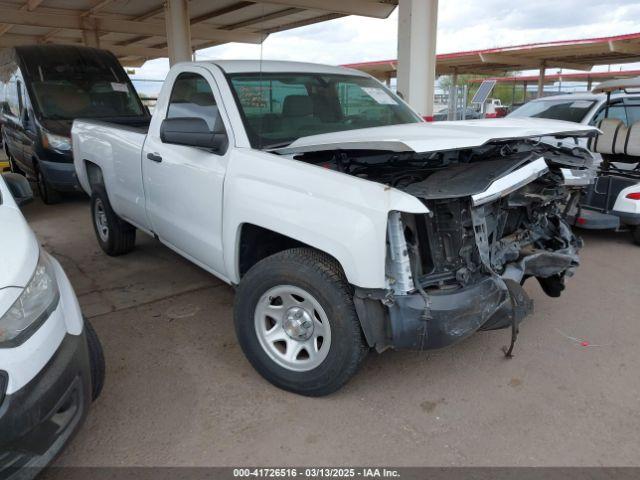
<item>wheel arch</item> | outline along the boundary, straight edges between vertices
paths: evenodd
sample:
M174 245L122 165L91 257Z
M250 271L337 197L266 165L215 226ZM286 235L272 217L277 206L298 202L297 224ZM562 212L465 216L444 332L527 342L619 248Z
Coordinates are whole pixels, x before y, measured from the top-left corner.
M309 248L323 253L331 257L340 267L344 273L344 269L340 261L328 252L294 238L264 227L251 223L244 223L239 226L238 235L235 264L237 269L239 280L256 264L260 261L270 256L288 249L299 248Z
M87 180L90 188L89 195L91 192L96 186L105 186L103 172L101 166L90 160L84 159L83 163L86 173Z

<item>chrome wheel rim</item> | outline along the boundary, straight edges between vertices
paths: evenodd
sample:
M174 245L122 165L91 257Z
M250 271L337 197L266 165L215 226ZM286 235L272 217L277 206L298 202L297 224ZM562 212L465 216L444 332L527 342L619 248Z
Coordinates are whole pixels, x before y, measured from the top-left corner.
M292 371L302 372L311 370L317 367L326 359L331 343L331 330L327 315L318 301L309 293L303 289L289 285L280 285L270 289L261 296L255 309L254 324L257 337L261 346L270 359L280 366Z
M97 232L100 238L103 242L107 242L109 237L109 229L108 222L106 214L102 200L98 198L95 200L94 209L94 220L96 227Z

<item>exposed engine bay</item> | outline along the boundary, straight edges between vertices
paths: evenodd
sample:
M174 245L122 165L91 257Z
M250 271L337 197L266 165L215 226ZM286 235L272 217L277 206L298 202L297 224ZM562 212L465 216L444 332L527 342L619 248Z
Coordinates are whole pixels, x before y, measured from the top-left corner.
M429 208L429 214L418 215L395 212L390 215L388 230L387 276L389 291L380 299L390 310L392 332L386 332L389 345L406 347L404 336L410 348L437 348L479 329L493 329L514 326L531 310L531 303L521 286L527 278L536 277L546 294L556 298L563 291L565 277L570 276L579 263L578 252L583 243L572 232L563 217L578 201L582 187L593 181L592 155L581 148L568 149L524 139L498 142L475 148L420 154L411 152L341 151L306 153L295 158L399 189L418 198ZM438 315L446 324L439 330L429 331ZM406 323L412 309L421 312L415 322ZM464 302L472 304L462 312L455 310ZM415 335L415 328L423 328L423 335ZM452 315L468 319L453 322Z

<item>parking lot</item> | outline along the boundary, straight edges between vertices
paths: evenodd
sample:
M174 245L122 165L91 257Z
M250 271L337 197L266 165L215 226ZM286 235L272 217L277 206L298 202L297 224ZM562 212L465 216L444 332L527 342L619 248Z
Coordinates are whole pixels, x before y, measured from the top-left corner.
M509 331L483 332L452 348L434 353L390 352L369 355L360 372L340 392L324 398L305 398L281 391L266 382L250 367L235 341L232 318L233 290L149 237L139 233L135 252L119 258L106 257L98 247L90 222L88 200L80 196L48 208L37 199L23 211L44 246L60 260L75 287L85 315L94 323L105 347L108 381L85 426L57 462L59 466L349 465L613 465L638 465L640 418L637 407L640 400L638 294L640 251L625 234L584 232L583 264L560 299L547 298L534 281L526 286L535 303L535 313L523 324L513 360L505 360L500 349L509 340ZM589 342L587 347L574 339Z

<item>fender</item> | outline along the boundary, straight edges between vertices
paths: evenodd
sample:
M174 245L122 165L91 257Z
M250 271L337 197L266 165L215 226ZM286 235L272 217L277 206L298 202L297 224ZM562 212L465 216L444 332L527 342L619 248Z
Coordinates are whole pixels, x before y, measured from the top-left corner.
M147 218L141 164L141 153L146 137L145 133L134 128L123 126L115 128L110 124L95 120L76 120L73 124L72 131L74 164L79 183L85 192L91 196L91 185L86 166L87 161L92 162L100 168L112 208L122 218L146 230L151 229ZM99 132L94 128L99 126Z
M240 283L238 255L241 226L247 222L276 232L316 248L336 258L341 265L350 283L363 288L385 288L386 229L389 212L428 213L428 209L415 197L390 187L270 153L241 149L236 149L231 157L224 190L223 242L225 268L232 283Z

